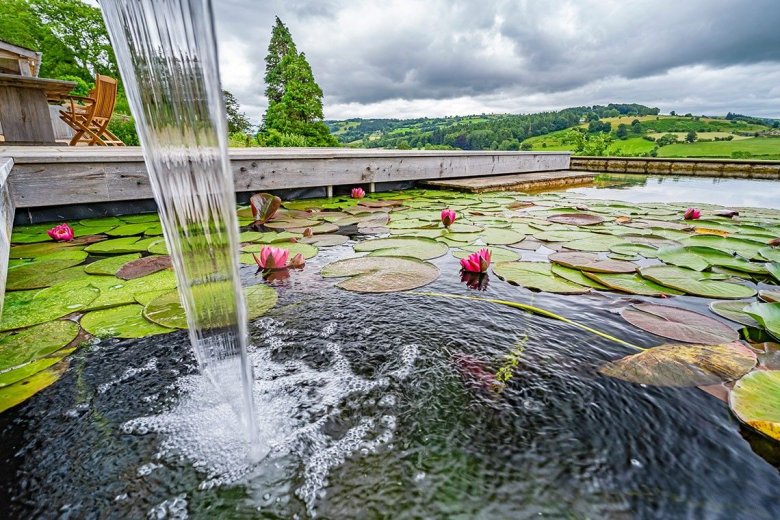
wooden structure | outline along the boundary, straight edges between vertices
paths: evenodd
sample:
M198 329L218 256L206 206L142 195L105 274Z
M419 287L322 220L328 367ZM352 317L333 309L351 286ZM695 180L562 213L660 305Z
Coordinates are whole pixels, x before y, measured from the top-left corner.
M48 106L49 102L60 103L75 86L75 82L39 78L0 73L0 123L2 127L4 138L4 145L48 145L55 144L53 129Z
M0 73L7 74L18 75L28 77L38 77L41 58L41 53L2 41L0 41Z
M108 129L115 105L117 93L117 81L111 77L98 74L95 81L95 87L90 92L88 97L74 96L68 96L69 103L59 114L60 119L74 129L75 133L69 144L74 146L80 143L85 143L90 146L124 146L123 142L112 133Z
M242 148L229 150L236 192L249 192L304 188L362 185L370 190L378 183L473 177L489 175L524 174L532 172L569 170L569 152L436 151L333 148ZM140 147L107 148L101 147L0 147L0 158L9 157L15 162L8 180L17 209L151 199L153 195Z
M594 181L596 173L583 171L561 170L563 171L548 171L517 174L439 180L423 181L421 185L435 188L477 193L496 191L507 191L516 190L520 191L537 190L548 188L559 188L581 184L586 184Z

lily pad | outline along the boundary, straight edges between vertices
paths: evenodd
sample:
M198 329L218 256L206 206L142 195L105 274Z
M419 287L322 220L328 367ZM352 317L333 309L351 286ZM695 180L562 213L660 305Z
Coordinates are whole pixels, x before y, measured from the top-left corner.
M76 338L79 332L79 327L76 323L66 320L55 320L18 331L0 338L0 387L14 382L8 380L6 371L10 368L29 363L43 357L51 354L66 346Z
M64 273L67 269L81 263L82 260L55 260L51 261L31 262L8 269L6 285L6 290L22 290L48 287L62 281L66 281L73 278L79 272L84 273L83 268L79 266L78 271L72 272Z
M570 230L559 230L541 231L533 233L533 237L538 240L549 242L568 242L587 238L592 236L592 232L577 230Z
M158 239L147 246L147 252L152 254L165 255L169 255L167 245L164 239Z
M0 331L11 330L47 322L86 308L93 301L98 297L100 291L94 287L82 285L78 283L69 282L60 284L41 290L22 291L6 293L2 318L0 322Z
M780 262L780 247L765 247L761 249L760 248L759 253L762 257L771 262Z
M265 193L256 193L251 196L250 201L252 216L257 224L263 224L272 218L273 218L282 205L282 202L280 198L271 194Z
M486 244L491 245L510 245L520 242L525 239L525 234L510 229L500 228L485 228L479 235L480 239Z
M626 242L625 237L592 233L587 238L583 238L563 243L563 247L573 250L592 252L606 252L615 246Z
M774 277L780 283L780 262L774 262L772 263L765 263L765 267L768 273Z
M125 264L117 271L116 276L121 279L128 280L139 278L162 270L171 268L172 266L170 257L166 255L153 255L133 260Z
M118 270L126 263L137 259L141 257L141 253L132 253L124 255L114 256L102 259L86 265L84 268L85 272L89 274L102 275L115 275Z
M710 303L709 307L712 312L725 318L749 327L760 328L761 326L758 322L745 312L745 307L751 303L750 301L715 301Z
M640 274L644 277L663 285L697 296L721 299L740 299L752 297L756 294L756 290L744 285L722 281L726 276L712 273L700 272L673 266L652 266L640 268Z
M530 289L560 294L582 294L588 292L590 288L579 285L553 273L550 263L544 262L501 262L493 265L493 272L500 278L514 285L518 285Z
M739 335L735 330L719 321L693 311L664 305L646 304L635 304L621 311L621 316L631 324L648 332L667 338L688 343L713 344L728 343L739 340Z
M150 223L134 223L132 224L125 224L106 231L106 234L113 237L125 237L139 235L143 234L146 230L155 225Z
M766 303L756 302L745 307L744 311L753 318L773 336L780 341L780 303Z
M373 256L387 256L410 257L416 258L422 260L432 259L443 255L447 253L448 249L447 245L432 239L420 237L395 237L363 241L354 246L355 252L371 252Z
M758 370L746 375L735 384L729 396L729 406L739 420L770 438L780 441L780 370Z
M609 290L609 287L605 286L594 279L588 277L580 270L553 263L551 267L552 273L568 280L573 283L599 290Z
M641 256L645 258L656 258L659 252L658 248L651 245L630 243L621 243L623 244L618 244L610 248L610 252L617 254L624 255L627 257L632 257Z
M567 267L578 269L585 271L603 273L632 273L636 271L638 266L634 263L619 260L603 259L599 259L596 254L584 252L559 252L551 254L548 258L551 262L563 265Z
M712 235L694 235L681 240L684 245L695 246L704 246L713 248L729 254L738 254L744 258L763 259L759 252L766 245L761 242L730 237L724 237Z
M561 224L580 226L586 226L599 224L605 221L604 217L598 215L587 213L566 213L562 214L558 214L547 217L549 221Z
M658 284L636 273L630 274L615 274L584 272L583 270L583 275L614 290L631 294L655 297L659 297L684 294L683 292Z
M605 365L598 370L601 374L633 383L671 387L686 387L710 385L737 379L752 370L756 363L756 354L739 343L711 345L667 344L645 350L637 354L631 355Z
M759 298L764 301L770 303L780 302L780 290L759 290Z
M137 237L126 237L102 241L91 244L84 249L91 254L121 254L146 251L148 244L144 244L145 240L141 240Z
M326 278L339 277L350 277L340 282L335 286L351 291L372 293L393 292L409 290L424 286L433 281L439 276L439 269L432 264L415 258L405 257L366 256L366 257L343 259L324 266L321 271L321 275Z
M34 395L58 380L64 372L68 365L66 361L57 363L51 367L36 373L30 377L1 389L0 390L0 413L17 405L25 401Z
M658 249L657 258L668 264L686 268L697 271L702 271L710 267L710 264L702 257L689 249L682 246L668 247Z
M51 242L37 243L11 247L9 251L9 258L33 258L58 252L75 247L69 243L61 243L50 241Z
M330 234L323 234L319 235L316 235L299 239L299 243L309 244L316 247L329 247L342 245L348 241L350 238L344 235Z
M161 326L146 319L143 315L143 306L136 304L129 304L116 307L88 312L81 319L81 326L88 332L97 337L104 338L138 338L171 332L175 329Z

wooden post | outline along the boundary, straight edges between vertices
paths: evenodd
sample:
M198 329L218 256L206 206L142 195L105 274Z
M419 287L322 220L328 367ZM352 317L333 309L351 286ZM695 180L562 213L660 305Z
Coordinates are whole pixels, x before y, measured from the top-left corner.
M376 187L374 182L370 182L369 187L369 193L376 193Z
M326 189L327 191L327 197L329 198L333 198L333 187L332 185L328 185Z

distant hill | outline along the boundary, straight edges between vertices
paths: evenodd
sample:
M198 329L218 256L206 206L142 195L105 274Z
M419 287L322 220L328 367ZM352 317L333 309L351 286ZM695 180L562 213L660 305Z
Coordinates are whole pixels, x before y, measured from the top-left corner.
M486 150L569 150L577 153L622 156L716 157L780 159L780 120L754 117L730 113L724 118L692 115L660 115L659 109L637 104L610 104L567 108L563 110L530 114L488 114L439 118L397 119L354 119L326 122L332 133L345 145L354 147Z

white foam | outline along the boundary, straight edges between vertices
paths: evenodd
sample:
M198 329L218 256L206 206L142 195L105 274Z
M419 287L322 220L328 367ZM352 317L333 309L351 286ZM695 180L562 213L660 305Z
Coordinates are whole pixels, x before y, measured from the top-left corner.
M352 456L369 454L392 442L397 418L392 414L397 398L393 392L377 395L411 374L418 352L416 344L400 347L398 359L391 361L393 370L376 370L380 375L372 379L355 375L338 342L330 342L325 345L329 360L325 367L314 368L298 360L275 362L271 356L280 349L293 346L298 332L287 328L279 320L265 319L254 324L254 333L269 347L249 349L249 359L254 367L255 378L253 390L261 444L250 446L232 407L224 402L207 378L199 374L184 376L177 380L176 387L181 397L171 409L158 415L138 418L123 424L123 432L137 434L158 433L162 439L155 461L187 461L202 473L201 489L240 483L250 485L254 479L262 479L263 473L276 473L290 457L300 459L299 464L289 464L286 472L302 466L302 485L294 492L306 505L311 515L316 515L315 504L322 493L332 469ZM341 418L345 409L353 419L353 424L336 438L323 428L334 418ZM336 332L337 325L327 324L323 330L329 336ZM141 467L150 472L158 466L152 463ZM295 475L285 475L289 482Z

